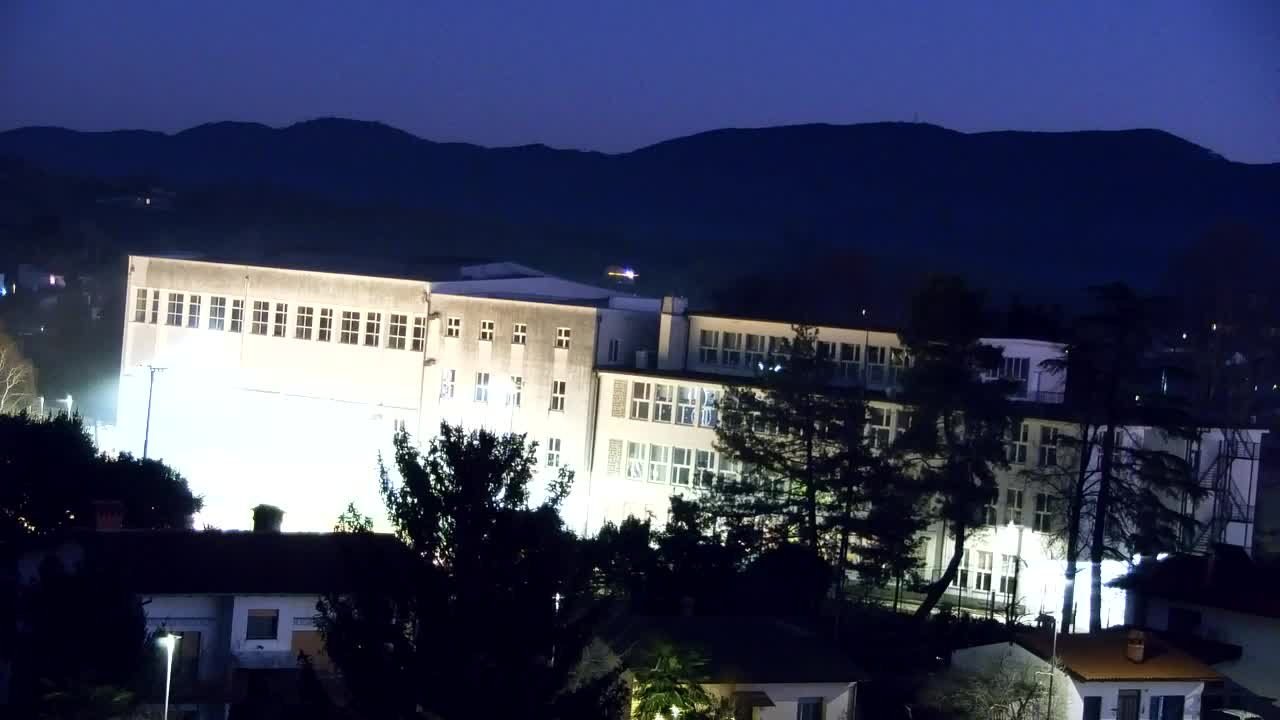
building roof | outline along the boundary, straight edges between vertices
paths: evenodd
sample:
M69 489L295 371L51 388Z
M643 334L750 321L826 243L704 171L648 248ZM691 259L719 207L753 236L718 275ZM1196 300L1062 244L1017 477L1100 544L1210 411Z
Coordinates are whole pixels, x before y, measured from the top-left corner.
M392 535L369 533L287 533L234 531L124 530L77 532L62 544L82 549L86 560L105 563L124 576L133 592L144 594L317 594L365 589L390 589L409 575L415 561L407 546Z
M632 616L618 619L605 630L607 641L628 668L637 669L651 666L658 649L665 644L686 651L693 651L706 661L706 683L789 683L850 682L863 680L867 677L835 644L799 623L768 617L669 617Z
M1126 655L1129 633L1133 628L1117 627L1093 633L1060 635L1057 640L1056 651L1058 659L1065 671L1079 680L1089 682L1134 681L1205 681L1222 679L1221 675L1206 664L1174 645L1167 638L1145 629L1145 659L1141 662L1133 662ZM1047 661L1054 650L1052 634L1044 631L1020 633L1015 638L1018 644Z
M1257 565L1240 547L1219 544L1207 555L1174 554L1162 560L1149 560L1138 565L1133 571L1110 582L1111 586L1181 602L1223 609L1258 616L1280 619L1280 568Z

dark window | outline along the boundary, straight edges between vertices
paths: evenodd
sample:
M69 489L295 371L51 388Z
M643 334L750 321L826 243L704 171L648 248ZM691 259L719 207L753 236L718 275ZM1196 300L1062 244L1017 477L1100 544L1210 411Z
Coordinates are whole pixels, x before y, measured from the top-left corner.
M277 640L279 611L274 609L249 609L248 614L246 636L246 640Z
M1101 720L1101 696L1087 696L1083 698L1083 709L1082 720Z

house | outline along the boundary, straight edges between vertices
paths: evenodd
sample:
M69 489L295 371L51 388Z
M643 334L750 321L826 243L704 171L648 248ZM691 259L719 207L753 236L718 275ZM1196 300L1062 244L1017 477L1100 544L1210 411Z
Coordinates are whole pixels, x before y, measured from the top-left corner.
M1016 634L1011 642L982 645L954 651L951 664L957 669L984 674L1003 661L1048 683L1051 658L1056 657L1061 671L1054 674L1053 703L1067 720L1214 720L1203 714L1202 699L1207 685L1223 680L1221 674L1158 634L1139 628L1119 627L1092 633L1059 635L1055 645L1052 632L1045 630Z
M633 616L619 619L605 629L606 642L634 679L634 671L651 667L661 648L670 647L705 661L703 687L715 697L729 699L739 720L855 720L857 716L857 687L868 677L829 640L797 622L765 617L665 617Z
M1215 706L1247 709L1269 719L1280 718L1280 615L1280 567L1263 565L1250 558L1241 548L1219 544L1207 555L1177 554L1161 558L1147 558L1129 574L1111 583L1127 592L1128 621L1157 629L1176 637L1185 647L1203 647L1203 656L1227 681L1211 688L1205 702Z

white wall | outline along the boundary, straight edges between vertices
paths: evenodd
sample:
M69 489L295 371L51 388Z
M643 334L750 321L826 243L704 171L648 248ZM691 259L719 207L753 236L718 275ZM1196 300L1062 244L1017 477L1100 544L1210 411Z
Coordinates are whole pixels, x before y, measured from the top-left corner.
M236 596L233 604L230 645L231 653L241 657L262 653L290 653L293 630L315 630L315 624L317 596L305 595L279 595L249 596ZM276 640L250 640L246 638L248 614L250 610L277 610L279 614Z
M730 685L718 684L705 684L707 690L720 697L730 697L735 692L760 691L766 693L775 705L759 709L759 720L795 720L798 716L798 704L801 699L822 698L824 707L823 720L854 720L850 705L853 693L850 683L750 683Z

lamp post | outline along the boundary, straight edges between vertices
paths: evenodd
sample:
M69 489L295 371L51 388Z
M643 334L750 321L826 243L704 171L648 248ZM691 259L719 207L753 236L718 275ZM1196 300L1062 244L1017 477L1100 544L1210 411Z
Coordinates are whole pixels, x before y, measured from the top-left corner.
M148 457L149 433L154 385L155 376L157 372L162 372L166 368L151 366L146 366L150 374L146 418L144 433L144 445L142 455L143 460Z
M166 633L158 638L157 642L166 650L166 669L164 698L162 720L167 720L168 715L173 658L174 650L177 643L181 636L169 633Z
M1048 684L1048 698L1044 715L1045 719L1048 720L1052 715L1052 705L1053 699L1054 677L1056 673L1056 648L1058 633L1057 631L1058 621L1056 617L1050 616L1051 624L1052 639L1051 644L1051 655L1049 661L1049 667L1048 671L1037 671L1035 675L1048 675L1049 679Z

